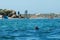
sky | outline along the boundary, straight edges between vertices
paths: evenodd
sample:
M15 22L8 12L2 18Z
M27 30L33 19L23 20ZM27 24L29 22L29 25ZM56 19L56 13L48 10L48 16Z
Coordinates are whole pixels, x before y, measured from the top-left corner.
M30 14L35 13L52 13L50 12L55 13L60 13L60 0L0 0L0 9L12 9L18 11L20 11L20 13L24 13L25 10L28 10L28 13L32 13Z

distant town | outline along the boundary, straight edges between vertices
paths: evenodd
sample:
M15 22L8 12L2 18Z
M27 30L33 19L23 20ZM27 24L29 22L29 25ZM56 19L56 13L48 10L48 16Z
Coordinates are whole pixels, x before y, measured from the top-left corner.
M13 10L1 9L0 10L0 19L4 18L6 16L9 18L7 19L16 18L23 18L36 19L51 19L56 18L60 18L60 14L58 13L39 13L29 14L27 9L26 11L25 9L24 14L20 13L20 11L17 12Z

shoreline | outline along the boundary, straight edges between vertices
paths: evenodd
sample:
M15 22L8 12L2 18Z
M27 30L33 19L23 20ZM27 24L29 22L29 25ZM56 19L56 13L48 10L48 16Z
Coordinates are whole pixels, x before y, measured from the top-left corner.
M8 17L7 19L60 19L59 17L50 18L46 17L42 17L30 18L16 18ZM4 18L0 17L0 19L5 19L7 18Z

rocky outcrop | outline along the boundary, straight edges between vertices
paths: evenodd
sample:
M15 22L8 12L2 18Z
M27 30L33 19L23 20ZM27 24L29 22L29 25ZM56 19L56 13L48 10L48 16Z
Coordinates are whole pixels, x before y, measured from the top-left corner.
M0 15L7 15L7 16L11 14L13 14L17 11L5 9L0 9Z

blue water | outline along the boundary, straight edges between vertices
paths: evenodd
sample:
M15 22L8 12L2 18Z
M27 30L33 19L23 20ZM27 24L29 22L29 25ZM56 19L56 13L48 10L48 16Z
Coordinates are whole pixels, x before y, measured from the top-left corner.
M60 40L60 19L0 19L0 40ZM39 30L35 30L35 26L38 26L39 28Z

